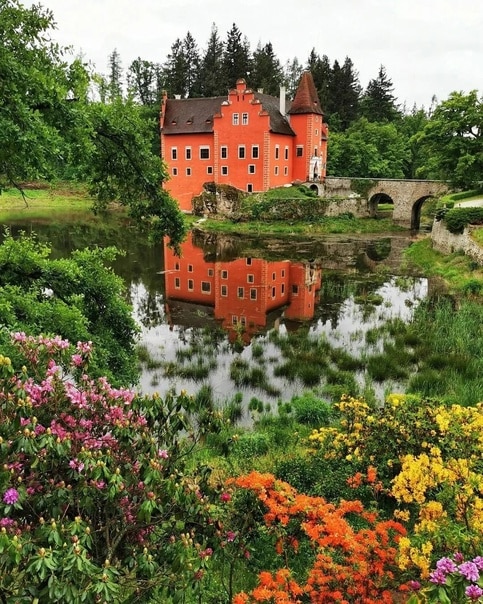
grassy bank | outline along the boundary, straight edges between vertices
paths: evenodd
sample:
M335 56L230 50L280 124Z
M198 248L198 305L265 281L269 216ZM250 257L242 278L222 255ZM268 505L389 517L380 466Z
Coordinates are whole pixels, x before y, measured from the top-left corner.
M281 235L304 236L332 234L355 234L401 232L406 230L396 225L389 219L366 219L341 216L339 217L328 217L312 223L279 221L267 222L256 221L244 222L234 222L229 220L213 219L213 218L197 222L197 227L207 231L242 235L246 234L253 235Z
M450 293L476 295L483 293L483 267L479 266L470 258L461 252L446 255L434 250L430 239L426 238L411 245L406 251L405 255L408 262L421 268L428 277L438 277L444 282ZM479 229L481 239L483 242L483 229Z

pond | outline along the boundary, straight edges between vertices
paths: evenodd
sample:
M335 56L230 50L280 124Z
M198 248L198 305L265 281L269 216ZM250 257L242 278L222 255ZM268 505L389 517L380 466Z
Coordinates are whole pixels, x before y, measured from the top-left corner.
M399 268L403 251L412 242L409 235L363 237L327 236L317 239L267 238L263 239L206 234L195 230L183 245L180 258L164 245L151 246L129 222L111 219L55 224L28 221L8 225L12 233L35 232L39 240L50 242L55 258L67 255L74 249L96 245L115 245L125 253L112 267L125 281L135 317L141 327L139 347L143 368L139 388L146 393L157 391L162 394L171 388L196 393L203 389L219 403L235 399L260 410L313 388L327 400L336 400L343 391L369 394L381 401L387 391L403 390L404 384L396 379L375 381L368 377L363 359L382 351L382 338L370 336L392 319L410 321L419 302L428 295L427 279L402 274Z

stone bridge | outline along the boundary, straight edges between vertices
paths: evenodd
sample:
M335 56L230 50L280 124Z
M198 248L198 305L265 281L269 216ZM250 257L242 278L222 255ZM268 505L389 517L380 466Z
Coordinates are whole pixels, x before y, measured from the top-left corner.
M313 190L317 190L320 196L334 199L328 210L328 215L335 215L350 211L357 217L372 217L376 215L379 203L393 203L393 221L397 224L413 230L419 229L422 204L428 199L445 194L451 190L450 184L444 181L381 179L334 177L327 177L324 182L308 182L304 184Z

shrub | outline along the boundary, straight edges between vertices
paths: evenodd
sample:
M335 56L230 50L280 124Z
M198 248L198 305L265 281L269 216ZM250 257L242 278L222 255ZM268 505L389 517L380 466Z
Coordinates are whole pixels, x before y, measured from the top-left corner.
M330 405L326 402L317 397L313 392L306 392L301 395L292 398L291 403L296 421L301 424L311 427L327 426L329 424L332 413Z

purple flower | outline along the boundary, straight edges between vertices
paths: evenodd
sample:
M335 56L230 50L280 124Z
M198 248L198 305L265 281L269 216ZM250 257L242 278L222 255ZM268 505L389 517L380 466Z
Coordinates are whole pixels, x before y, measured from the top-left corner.
M409 588L413 591L419 591L421 588L421 584L420 582L415 580L411 580L410 582L409 580Z
M437 561L436 566L437 569L446 574L454 572L456 572L457 568L457 565L450 558L444 557Z
M13 505L17 502L19 498L19 494L17 490L13 488L10 488L4 493L3 500L7 505Z
M439 569L435 569L430 575L430 580L432 583L444 585L446 582L446 576L445 572Z
M483 594L483 589L478 586L479 585L472 584L468 586L467 586L465 590L465 595L471 600L475 601L479 599Z
M454 561L459 564L463 562L464 561L464 557L462 553L460 552L455 552L454 557Z
M483 557L481 556L476 556L472 561L476 566L479 570L483 570Z
M460 574L464 576L468 581L472 581L474 582L478 581L479 577L479 573L478 568L474 562L465 562L457 567Z

